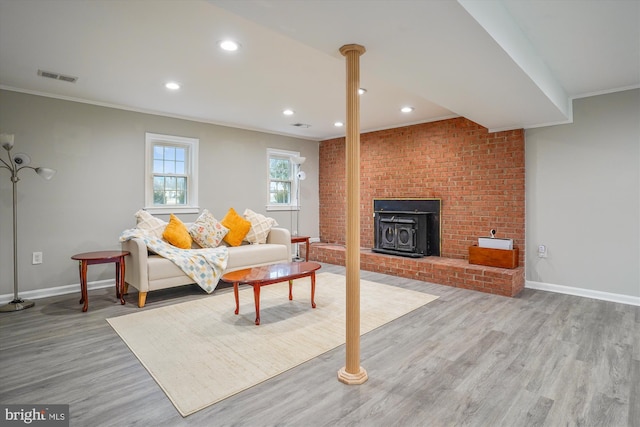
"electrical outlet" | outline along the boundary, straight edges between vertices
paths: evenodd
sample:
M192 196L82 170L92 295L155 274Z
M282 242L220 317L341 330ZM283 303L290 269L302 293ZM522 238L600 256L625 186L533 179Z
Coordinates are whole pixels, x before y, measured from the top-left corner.
M539 245L538 248L538 257L541 258L547 258L547 249L546 245Z
M43 253L41 252L33 252L32 257L32 263L33 265L42 264L43 262Z

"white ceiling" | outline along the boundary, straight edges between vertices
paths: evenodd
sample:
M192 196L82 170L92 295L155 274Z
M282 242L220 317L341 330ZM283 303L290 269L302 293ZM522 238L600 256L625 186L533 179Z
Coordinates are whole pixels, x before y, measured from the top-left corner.
M570 122L572 98L640 87L640 0L387 0L163 0L0 0L0 88L317 140L344 135L344 128L334 128L333 122L345 119L345 61L338 50L343 44L358 43L368 50L360 59L361 85L369 91L361 98L361 128L363 132L463 115L493 131ZM230 36L242 44L241 50L232 54L218 50L216 42ZM75 84L37 76L38 69L79 77ZM169 79L183 84L177 93L163 88ZM399 113L400 106L414 106L413 114ZM286 107L297 112L292 118L281 115ZM294 123L310 124L310 128L294 127Z

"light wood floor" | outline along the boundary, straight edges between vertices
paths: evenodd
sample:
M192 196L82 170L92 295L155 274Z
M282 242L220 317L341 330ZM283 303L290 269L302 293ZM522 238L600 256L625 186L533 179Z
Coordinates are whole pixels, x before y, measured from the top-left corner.
M70 404L71 426L453 426L640 426L640 307L526 289L519 298L508 298L362 271L361 278L435 294L441 298L361 337L362 363L370 378L361 386L347 386L337 381L337 372L345 363L344 346L183 419L139 362L104 319L139 311L135 304L137 294L128 295L125 307L115 302L113 289L90 291L88 313L81 313L77 295L67 295L38 300L35 307L22 312L0 315L0 404L23 403ZM150 293L144 310L208 296L195 285L168 291ZM344 273L343 267L324 265L322 271Z

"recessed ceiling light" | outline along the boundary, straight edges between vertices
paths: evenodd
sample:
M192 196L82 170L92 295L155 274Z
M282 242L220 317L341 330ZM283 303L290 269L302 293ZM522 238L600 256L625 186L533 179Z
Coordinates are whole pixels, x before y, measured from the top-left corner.
M169 82L165 84L165 86L166 88L172 90L176 90L180 89L181 85L175 82Z
M282 113L287 116L290 116L294 114L294 111L290 109L284 109Z
M335 128L336 127L340 127L344 126L344 123L339 121L338 121L334 123Z
M415 110L413 109L415 108L408 106L404 106L406 107L402 107L400 111L404 113L409 113Z
M365 94L367 91L367 90L363 88L359 88L358 90L358 94L361 95Z
M236 51L239 49L240 45L239 43L232 40L223 40L218 43L221 49L231 52Z

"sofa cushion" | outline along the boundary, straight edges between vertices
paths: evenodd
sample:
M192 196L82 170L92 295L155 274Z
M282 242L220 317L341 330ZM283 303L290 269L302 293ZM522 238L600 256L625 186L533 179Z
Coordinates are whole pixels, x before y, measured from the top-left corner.
M251 223L243 218L231 207L221 222L223 226L230 230L225 236L223 240L231 246L239 246L251 228Z
M150 255L147 260L148 276L149 281L153 281L183 276L187 277L185 273L175 264L170 260L158 255Z
M251 227L244 239L248 242L254 244L264 244L272 227L278 225L275 219L263 215L255 212L249 209L245 209L243 217L251 223Z
M225 272L278 262L288 262L288 249L285 245L277 244L262 244L260 245L245 245L237 247L228 247L229 256Z
M229 231L229 229L225 227L205 208L202 213L194 223L189 226L189 233L195 242L203 248L214 248L218 246Z
M192 239L186 226L174 214L170 214L170 220L162 235L163 238L172 245L182 249L190 249L192 246Z
M167 226L167 222L153 216L148 212L141 209L135 213L136 220L137 224L136 227L147 231L151 234L158 238L162 238L163 233L166 226Z

